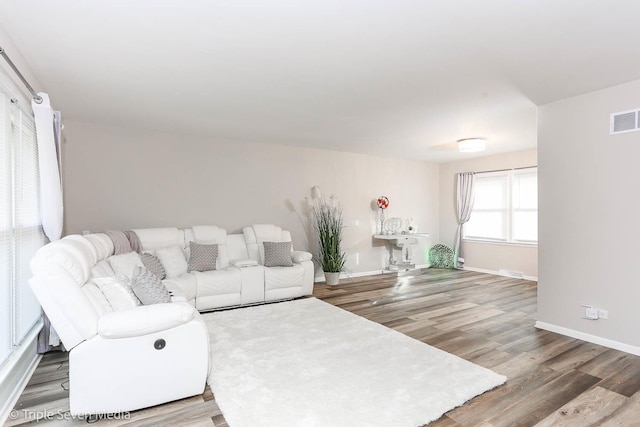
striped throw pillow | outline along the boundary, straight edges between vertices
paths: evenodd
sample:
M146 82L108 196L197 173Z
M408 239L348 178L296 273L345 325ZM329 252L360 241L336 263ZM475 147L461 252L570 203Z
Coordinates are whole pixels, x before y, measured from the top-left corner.
M134 273L131 282L132 289L143 305L147 305L172 302L171 301L170 293L166 287L155 274L143 267L135 267Z
M151 272L157 276L160 280L164 280L166 277L166 272L159 260L156 256L147 252L145 252L140 255L143 265Z

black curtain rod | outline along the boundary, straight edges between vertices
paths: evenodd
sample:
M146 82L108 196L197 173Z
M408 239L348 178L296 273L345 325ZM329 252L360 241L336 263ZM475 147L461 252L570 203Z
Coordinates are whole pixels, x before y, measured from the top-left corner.
M35 102L39 104L43 102L43 99L35 91L15 65L8 56L5 51L1 46L0 49L0 54L5 60L11 68L20 79L32 95Z

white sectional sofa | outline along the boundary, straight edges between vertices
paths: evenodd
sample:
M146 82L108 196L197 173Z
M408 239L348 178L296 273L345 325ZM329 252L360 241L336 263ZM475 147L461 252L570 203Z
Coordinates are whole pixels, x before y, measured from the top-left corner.
M313 294L314 270L311 254L303 251L291 251L292 267L264 267L264 241L279 242L292 242L290 233L274 225L260 224L243 228L243 234L227 234L225 230L214 226L196 226L186 229L166 228L134 229L139 238L145 251L151 251L171 245L181 246L188 260L190 242L219 245L216 271L192 272L177 277L165 279L163 282L175 295L182 296L199 310L203 311L233 306L246 305L299 297Z
M184 229L170 228L134 229L145 251L155 252L170 246L179 246L188 260L191 242L206 245L219 245L215 270L188 272L162 281L172 294L170 303L124 306L114 302L104 288L98 285L102 281L116 280L116 273L110 262L115 245L106 234L72 235L46 245L37 252L31 263L33 275L29 283L65 347L69 351L70 407L72 414L97 414L130 411L202 393L208 372L209 356L208 333L199 311L246 305L310 295L313 290L313 266L309 252L291 251L291 267L265 267L264 242L280 242L291 249L291 234L274 225L255 225L244 229L242 234L227 235L225 230L212 226L200 226Z

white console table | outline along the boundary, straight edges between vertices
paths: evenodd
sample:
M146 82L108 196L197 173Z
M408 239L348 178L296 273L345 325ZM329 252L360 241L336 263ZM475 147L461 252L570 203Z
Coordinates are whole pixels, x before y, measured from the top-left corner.
M429 237L429 234L421 233L417 233L413 234L377 234L372 237L375 239L383 240L388 244L389 250L389 270L403 270L415 268L415 263L412 261L411 256L410 245L418 243L418 239L425 239ZM394 245L403 251L400 260L394 258Z

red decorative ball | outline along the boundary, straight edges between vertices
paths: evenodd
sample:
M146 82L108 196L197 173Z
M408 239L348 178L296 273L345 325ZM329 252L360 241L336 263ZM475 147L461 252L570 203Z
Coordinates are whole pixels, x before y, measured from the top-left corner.
M388 208L389 204L389 200L388 197L384 196L382 196L377 199L377 204L380 209L384 209Z

